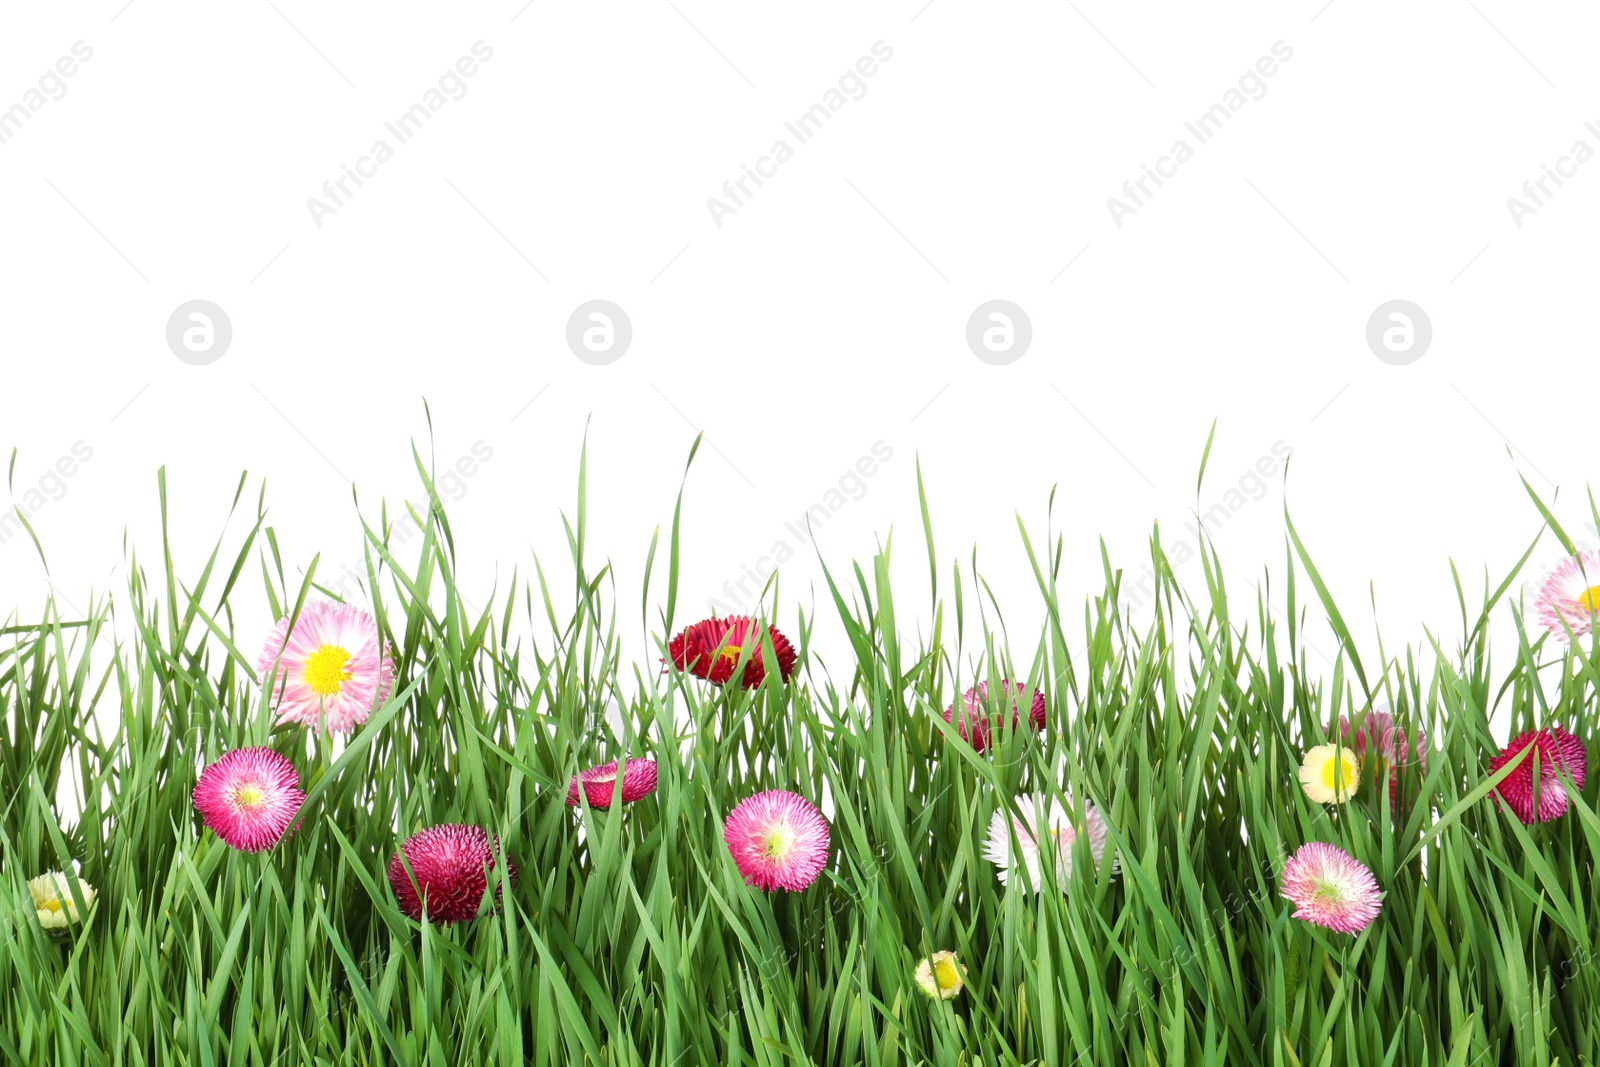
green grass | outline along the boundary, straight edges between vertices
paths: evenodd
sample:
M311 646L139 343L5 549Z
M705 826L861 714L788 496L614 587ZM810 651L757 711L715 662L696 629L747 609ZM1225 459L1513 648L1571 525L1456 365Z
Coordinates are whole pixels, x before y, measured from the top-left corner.
M1396 652L1354 641L1292 525L1284 570L1251 598L1234 596L1208 551L1205 588L1191 597L1172 581L1156 536L1149 547L1160 579L1153 625L1135 630L1116 610L1120 571L1105 559L1105 593L1085 603L1059 584L1061 540L1019 528L1039 599L1001 610L974 566L939 556L928 507L874 558L832 568L815 615L768 593L773 618L802 652L796 680L741 693L661 671L656 657L697 593L678 587L678 513L666 543L651 539L644 589L616 593L610 569L587 558L583 475L565 549L483 598L458 591L452 533L438 500L402 560L387 547L383 515L365 527L369 602L396 654L396 696L343 747L325 748L299 728L275 728L249 664L273 620L231 610L242 583L263 581L274 613L327 594L283 558L261 512L196 574L176 574L170 552L130 564L128 588L68 618L50 601L38 621L0 630L0 1056L7 1065L652 1064L1304 1065L1595 1063L1600 1044L1600 830L1593 782L1562 820L1526 828L1495 810L1484 765L1514 728L1559 723L1593 741L1600 652L1531 633L1504 596L1517 571L1461 605L1459 634L1423 634ZM500 912L452 929L425 928L398 913L382 872L400 836L445 820L478 823L500 834L522 877ZM200 764L233 746L263 743L292 755L311 792L300 831L266 855L237 854L201 828L188 799ZM1122 869L1094 868L1081 847L1068 886L1001 887L980 846L995 807L1071 792L1107 813ZM1382 703L1429 734L1427 769L1406 768L1398 818L1369 791L1339 809L1310 804L1295 781L1300 755L1338 720ZM787 787L823 803L834 826L830 866L807 892L765 894L744 887L721 840L722 818L741 797ZM1313 839L1341 844L1371 867L1387 894L1381 918L1359 937L1327 933L1291 918L1275 884L1284 854ZM980 678L1025 678L1048 693L1050 728L1003 733L995 752L975 756L940 718L952 697ZM626 809L574 812L563 799L572 772L629 753L659 760L659 791ZM58 940L35 923L24 880L74 859L101 894L86 922ZM917 959L953 948L970 969L967 991L948 1004L927 1001L910 980ZM1333 667L1309 661L1304 629L1313 614L1328 617L1340 646ZM851 659L826 663L810 649L814 626L847 635ZM1516 645L1489 650L1490 617L1515 620ZM646 634L653 654L624 663L619 632Z

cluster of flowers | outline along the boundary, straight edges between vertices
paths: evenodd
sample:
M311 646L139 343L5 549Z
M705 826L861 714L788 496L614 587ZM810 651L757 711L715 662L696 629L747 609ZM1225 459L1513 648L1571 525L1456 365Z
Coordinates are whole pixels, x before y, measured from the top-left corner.
M351 733L391 696L395 669L371 615L349 605L322 601L306 607L292 626L286 617L267 641L257 665L272 692L279 720L336 733ZM387 864L387 876L402 913L446 925L476 918L491 887L498 901L503 883L515 885L519 867L501 852L499 839L477 825L446 824L425 828L402 842ZM251 853L272 849L291 830L306 798L297 769L285 755L265 746L230 750L201 771L192 799L206 826L230 847ZM802 889L813 881L826 861L830 827L813 805L796 794L771 790L745 799L729 814L724 831L728 846L746 882L764 888ZM780 679L790 679L798 656L784 635L744 617L701 621L673 638L669 650L675 667L720 686L729 682L742 659L745 665L737 680L746 688L761 685L767 674L766 648L771 647ZM657 765L649 759L628 758L584 771L572 777L565 802L603 809L639 800L656 790Z
M1366 767L1375 786L1387 781L1391 807L1399 808L1399 770L1413 763L1425 771L1427 742L1420 725L1409 738L1388 711L1370 711L1356 728L1341 715L1339 741L1313 747L1305 753L1298 776L1307 797L1320 804L1343 804L1358 794ZM1494 788L1493 803L1508 810L1525 825L1560 818L1569 809L1569 789L1583 790L1588 754L1582 741L1558 724L1516 735L1487 765L1491 777L1516 760L1521 760ZM1370 869L1338 846L1314 841L1303 845L1286 863L1280 887L1283 896L1296 904L1295 917L1348 934L1365 929L1379 914L1383 895ZM1564 640L1590 633L1600 606L1600 585L1590 585L1590 576L1600 576L1600 553L1588 552L1562 561L1543 585L1536 601L1542 623L1550 633Z
M1427 741L1420 725L1410 737L1388 711L1370 711L1356 728L1341 715L1339 741L1310 748L1305 754L1298 775L1306 797L1320 804L1343 804L1356 797L1366 780L1378 788L1387 779L1391 806L1399 808L1398 781L1400 769L1413 763L1425 770ZM1494 787L1493 800L1525 824L1549 821L1564 815L1569 806L1568 788L1582 789L1586 775L1586 749L1581 741L1559 725L1519 734L1486 766L1492 776L1522 755L1521 761ZM1370 870L1341 848L1320 842L1305 844L1286 865L1282 887L1283 895L1297 904L1296 917L1347 933L1360 932L1379 914L1382 895Z
M390 697L394 668L371 615L347 604L310 604L293 624L285 617L267 642L257 665L273 689L279 720L338 733L352 732ZM477 826L446 824L427 828L403 841L388 864L387 875L402 912L447 925L477 917L491 885L498 902L502 880L495 868L505 862L504 881L515 886L518 867L501 853L499 839ZM289 832L306 797L292 762L271 748L251 747L229 751L201 772L192 799L205 824L232 848L254 852L272 848ZM724 820L724 841L745 883L765 891L809 888L826 865L831 827L813 803L795 792L771 789L743 799ZM1366 768L1376 785L1387 779L1391 805L1398 805L1398 770L1414 762L1425 768L1427 742L1420 728L1409 738L1388 712L1373 711L1357 727L1341 716L1339 741L1307 750L1298 775L1307 797L1321 804L1343 804L1357 794ZM667 651L675 668L718 686L760 687L772 668L785 683L793 676L798 656L778 629L739 616L698 622L672 638ZM1369 869L1336 845L1309 841L1285 861L1279 892L1295 905L1294 917L1343 933L1359 933L1379 915L1383 894ZM1020 816L994 811L984 851L1004 885L1022 868L1033 890L1041 888L1041 839L1051 837L1057 886L1070 882L1073 846L1082 832L1097 868L1102 863L1109 833L1103 814L1088 801L1077 824L1060 803L1022 804ZM1532 746L1533 750L1495 788L1495 800L1526 824L1556 819L1568 810L1568 787L1583 788L1587 757L1583 743L1558 725L1517 735L1488 766L1492 775ZM1035 733L1047 725L1045 694L1003 678L994 702L986 682L973 687L943 712L959 738L980 754L990 748L997 728L1019 729L1024 719ZM1587 585L1586 573L1600 574L1600 554L1566 561L1540 592L1541 619L1552 634L1587 635L1600 608L1600 586ZM643 799L657 788L657 764L649 759L624 758L581 772L570 781L565 803L603 809ZM52 872L28 882L41 925L54 930L79 920L77 901L91 905L96 891L73 874ZM940 951L921 961L913 977L927 996L948 1000L960 994L968 971L953 952Z

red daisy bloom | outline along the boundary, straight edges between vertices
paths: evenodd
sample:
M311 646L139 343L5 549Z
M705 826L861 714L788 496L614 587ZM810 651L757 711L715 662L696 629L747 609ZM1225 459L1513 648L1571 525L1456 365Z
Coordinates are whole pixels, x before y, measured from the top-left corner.
M479 913L485 891L492 878L498 904L501 880L494 870L500 850L499 840L477 826L446 824L425 829L404 842L388 864L388 877L402 911L414 920L421 920L425 905L430 921L445 925L474 919ZM515 885L518 873L517 864L507 860L511 883Z
M988 690L986 681L966 691L962 700L964 709L955 721L955 703L946 709L944 716L946 722L953 722L959 735L981 753L989 747L991 731L1000 721L999 716L991 716L987 708ZM1011 724L1014 729L1020 721L1021 706L1026 700L1029 704L1029 722L1036 731L1046 725L1046 701L1041 691L1029 689L1026 685L1001 679L1001 695L1011 696Z
M742 676L742 686L747 689L758 687L766 675L761 625L747 616L734 616L726 618L711 618L692 625L674 637L668 647L672 662L678 668L719 686L727 683L741 654L749 646L750 656ZM794 671L798 655L788 640L774 627L766 627L776 658L781 679L788 682Z
M1570 777L1574 786L1581 791L1585 781L1586 753L1583 743L1571 733L1557 725L1542 730L1525 732L1516 737L1488 764L1491 773L1499 770L1531 744L1535 748L1514 771L1496 787L1496 801L1505 805L1525 824L1552 820L1563 814L1568 808L1568 788L1562 777L1563 772Z
M569 785L566 803L571 807L579 804L580 788L592 807L606 810L611 806L619 780L617 760L585 771L573 777ZM621 802L630 803L654 792L657 782L657 765L655 761L644 759L629 759L620 778Z

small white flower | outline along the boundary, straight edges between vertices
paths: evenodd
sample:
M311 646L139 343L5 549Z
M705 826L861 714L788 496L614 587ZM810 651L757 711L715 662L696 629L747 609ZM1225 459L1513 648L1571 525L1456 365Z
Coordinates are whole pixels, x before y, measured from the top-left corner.
M916 969L914 977L919 986L928 997L944 1000L952 999L961 993L967 971L954 952L940 951L921 961Z
M1030 886L1036 891L1042 886L1039 835L1035 827L1036 809L1032 800L1025 798L1020 807L1023 815L1011 818L1010 823L1015 832L1017 848L1013 850L1007 814L1004 808L997 809L992 817L983 855L996 865L1001 883L1006 885L1019 866L1027 869ZM1084 824L1074 827L1065 808L1052 799L1044 806L1043 831L1052 836L1056 857L1056 882L1064 889L1071 878L1073 845L1080 830L1087 832L1090 853L1098 867L1106 850L1108 831L1104 817L1092 803L1084 803ZM1113 872L1117 867L1117 859L1113 856Z
M40 924L46 929L63 929L82 920L70 888L75 881L85 908L92 906L97 894L94 888L73 874L53 871L30 880L27 884Z

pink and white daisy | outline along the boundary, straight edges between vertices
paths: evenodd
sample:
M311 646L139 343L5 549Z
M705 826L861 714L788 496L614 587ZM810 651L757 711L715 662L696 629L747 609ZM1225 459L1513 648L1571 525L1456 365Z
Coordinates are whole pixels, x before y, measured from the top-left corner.
M193 803L207 826L232 848L256 853L274 847L288 830L306 795L300 787L300 776L288 758L266 747L247 747L229 751L202 770L193 793Z
M1064 807L1052 799L1045 807L1042 825L1037 822L1038 816L1033 801L1025 797L1021 805L1021 815L1009 816L1004 808L997 809L992 816L983 855L997 866L999 880L1005 886L1020 868L1026 869L1028 877L1027 887L1036 892L1043 888L1040 840L1045 835L1051 836L1056 859L1056 884L1064 891L1070 883L1074 845L1079 833L1086 833L1091 856L1098 869L1107 847L1108 829L1104 816L1092 802L1085 802L1082 823L1074 825ZM1113 854L1112 871L1117 871L1118 859ZM1016 845L1012 843L1011 830L1015 831Z
M816 807L803 797L789 791L773 790L756 794L740 802L725 820L724 838L736 865L747 884L766 891L780 888L791 891L803 890L814 881L826 863L830 838L830 826Z
M1524 825L1552 820L1565 813L1569 805L1568 786L1562 776L1563 772L1571 778L1573 787L1581 791L1586 777L1586 751L1582 741L1558 725L1541 730L1524 732L1513 739L1488 765L1491 774L1503 767L1531 744L1535 749L1495 789L1496 802L1504 804Z
M1341 848L1323 843L1309 843L1301 846L1286 863L1280 881L1280 894L1296 905L1293 917L1339 932L1354 934L1366 928L1379 914L1383 895L1370 870Z
M388 863L387 874L401 911L414 920L421 920L425 909L430 922L444 925L471 920L479 915L486 890L492 885L498 902L501 889L501 878L495 870L500 853L499 839L477 826L445 824L423 830L405 841ZM512 886L517 883L518 866L507 858L507 869Z
M1566 559L1554 569L1541 588L1535 600L1542 624L1553 634L1564 638L1568 627L1575 636L1583 636L1591 631L1596 613L1600 611L1600 553L1589 551Z
M945 721L954 724L959 736L970 743L976 752L984 752L991 744L991 733L1004 720L1005 712L1003 706L997 715L989 709L988 686L985 680L966 691L962 698L963 710L957 715L955 704L949 705L944 714ZM1042 729L1046 723L1046 703L1042 691L1030 690L1027 685L1001 679L1001 702L1010 697L1010 724L1013 729L1019 724L1023 702L1029 705L1028 719L1034 730Z
M276 680L274 684L278 718L315 728L321 723L332 733L350 733L388 699L393 685L393 665L383 646L373 616L352 605L324 601L305 605L291 633L288 615L281 619L259 657L257 667L265 679L270 677L277 662Z
M619 780L617 760L576 774L570 782L566 803L570 806L578 805L580 793L586 797L593 808L607 809L611 806L619 783L621 803L630 803L654 792L657 782L657 763L647 759L628 759Z

